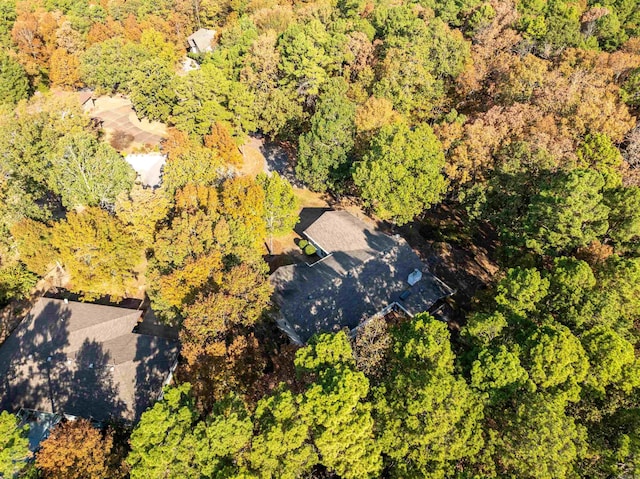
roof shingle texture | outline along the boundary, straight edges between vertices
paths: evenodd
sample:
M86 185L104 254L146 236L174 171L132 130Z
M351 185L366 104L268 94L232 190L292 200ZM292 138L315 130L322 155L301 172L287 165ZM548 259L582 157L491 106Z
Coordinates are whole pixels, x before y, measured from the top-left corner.
M174 340L134 333L143 311L79 302L70 302L49 298L41 298L28 315L0 347L0 408L15 411L21 407L49 412L64 413L103 421L111 417L134 421L157 396L177 355L177 344Z
M336 331L345 327L353 329L362 321L396 302L412 314L426 311L439 299L452 293L451 289L431 274L407 242L398 236L390 236L375 230L345 211L332 211L323 213L318 220L305 230L304 234L331 255L310 266L304 263L281 267L272 274L271 281L276 291L276 301L280 307L280 312L288 324L285 330L290 329L304 342L317 333L323 331ZM422 278L413 287L408 284L408 275L416 269L423 272ZM407 290L410 294L402 301L400 295Z

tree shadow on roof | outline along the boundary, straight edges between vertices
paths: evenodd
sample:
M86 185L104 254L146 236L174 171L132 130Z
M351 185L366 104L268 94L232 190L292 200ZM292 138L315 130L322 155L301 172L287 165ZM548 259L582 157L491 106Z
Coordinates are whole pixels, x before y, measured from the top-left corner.
M294 228L295 232L300 235L310 226L319 219L322 214L328 211L333 211L333 208L323 207L306 207L301 210L299 217L299 221Z
M21 407L37 409L42 407L55 412L64 400L61 396L70 377L62 365L66 359L62 349L68 345L68 320L70 313L61 309L60 305L48 304L34 317L31 311L0 347L0 376L2 380L0 387L0 406L4 409L16 411Z
M177 358L177 341L160 337L150 336L140 334L136 339L136 352L134 360L136 364L134 417L137 421L140 416L159 396L162 390L163 383Z
M120 397L120 391L114 377L116 368L109 352L105 352L102 343L85 339L80 349L76 352L73 366L75 370L69 384L68 395L66 402L60 406L65 413L83 417L88 417L101 421L126 415L127 407L125 403ZM71 358L67 358L67 364L71 365Z
M0 348L0 408L15 412L21 408L38 410L46 412L64 413L103 421L112 417L117 418L127 413L127 406L123 398L125 394L131 395L131 391L121 391L118 385L117 368L104 344L85 338L71 338L71 334L77 334L77 323L71 319L71 313L62 302L48 302L39 310L35 307ZM73 343L78 340L82 341L74 352ZM74 323L76 330L70 331ZM113 354L122 354L119 350Z

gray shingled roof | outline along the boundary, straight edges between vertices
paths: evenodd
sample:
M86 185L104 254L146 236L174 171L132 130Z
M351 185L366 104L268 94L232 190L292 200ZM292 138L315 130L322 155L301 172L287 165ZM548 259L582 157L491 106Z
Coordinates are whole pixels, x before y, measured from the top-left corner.
M0 347L0 408L17 411L20 407L48 412L58 412L101 420L113 417L134 421L157 396L177 356L177 343L173 340L133 333L143 311L79 302L70 302L42 297L28 315Z
M381 251L393 245L389 237L376 231L363 222L346 211L327 211L303 231L304 235L318 245L327 253L339 251L343 252L360 250L365 251Z
M321 228L311 226L304 231L312 230L326 242L319 245L332 251L331 255L310 266L305 263L281 267L272 274L271 281L276 291L275 298L285 323L283 329L304 342L319 331L335 331L346 327L351 329L357 326L360 322L396 302L411 314L427 311L439 299L451 294L452 290L430 273L417 255L404 239L398 236L390 236L367 227L364 223L345 212L338 215L322 215ZM422 279L413 286L408 286L408 275L416 269L422 271ZM345 251L334 250L340 244L344 244L346 249L354 246L358 248ZM408 290L411 294L403 300L399 296ZM366 237L366 244L361 239Z

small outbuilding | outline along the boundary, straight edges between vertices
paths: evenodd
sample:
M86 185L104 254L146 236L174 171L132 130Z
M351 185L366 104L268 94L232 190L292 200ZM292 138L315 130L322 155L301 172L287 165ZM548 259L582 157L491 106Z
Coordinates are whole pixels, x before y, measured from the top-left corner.
M213 51L213 42L217 31L201 28L195 32L188 37L187 40L190 52L196 54L209 52Z

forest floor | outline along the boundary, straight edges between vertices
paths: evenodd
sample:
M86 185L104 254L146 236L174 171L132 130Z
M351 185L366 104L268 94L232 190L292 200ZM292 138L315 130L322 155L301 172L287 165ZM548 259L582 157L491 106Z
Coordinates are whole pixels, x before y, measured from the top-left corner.
M450 204L444 203L429 211L422 219L396 229L421 256L433 273L458 292L452 298L452 305L454 313L450 326L456 327L463 319L464 313L470 309L475 295L494 282L499 271L499 267L495 260L498 243L494 232L487 226L475 229L475 235L470 233L469 222L465 214Z

